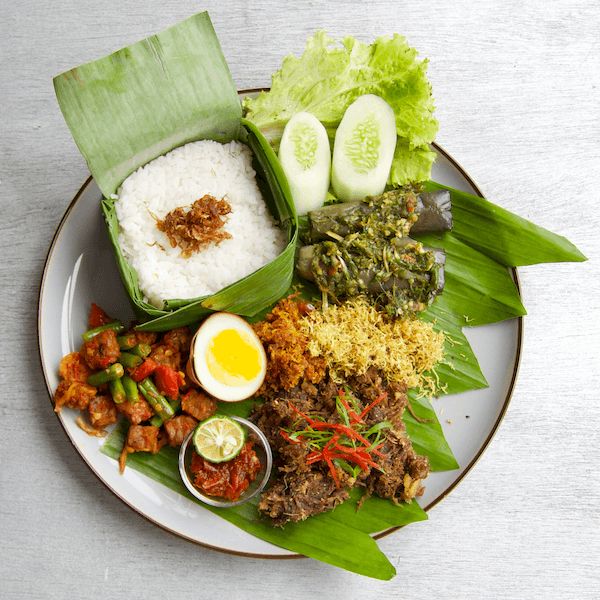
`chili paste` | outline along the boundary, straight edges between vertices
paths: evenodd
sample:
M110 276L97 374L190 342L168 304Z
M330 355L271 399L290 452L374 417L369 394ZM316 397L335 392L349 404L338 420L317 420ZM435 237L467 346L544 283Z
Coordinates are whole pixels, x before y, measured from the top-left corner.
M239 454L232 460L220 463L211 463L193 451L190 469L193 476L193 485L206 495L224 498L230 501L237 501L249 486L256 478L261 468L261 463L253 448L253 441L247 441Z

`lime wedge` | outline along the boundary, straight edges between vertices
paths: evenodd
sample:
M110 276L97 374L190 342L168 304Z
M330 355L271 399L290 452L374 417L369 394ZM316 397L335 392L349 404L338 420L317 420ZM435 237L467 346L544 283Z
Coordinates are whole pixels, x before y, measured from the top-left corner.
M233 459L240 453L245 441L245 432L241 425L229 417L216 415L198 424L193 435L193 442L195 449L198 454L209 462L218 463L225 462Z

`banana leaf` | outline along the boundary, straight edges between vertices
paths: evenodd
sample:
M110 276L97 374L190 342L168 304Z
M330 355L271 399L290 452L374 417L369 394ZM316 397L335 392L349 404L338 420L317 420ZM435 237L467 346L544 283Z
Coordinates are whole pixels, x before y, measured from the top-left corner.
M488 383L480 368L478 361L460 325L456 325L456 320L444 313L436 306L429 309L423 318L432 322L436 330L443 331L445 335L444 350L444 361L435 367L435 373L443 387L440 391L440 395L454 394L488 387Z
M241 108L236 89L208 14L204 12L195 15L166 30L100 59L72 69L54 78L55 91L62 112L75 141L86 161L95 180L105 197L110 197L129 174L156 157L190 141L210 138L224 143L239 137Z
M452 235L504 266L513 267L550 262L580 262L588 260L573 244L564 237L551 232L509 211L478 196L466 193L435 182L428 182L426 187L430 190L446 189L451 192L454 223Z
M246 316L256 314L282 296L290 285L294 267L294 255L297 233L297 219L287 180L274 152L259 130L249 122L242 123L240 101L208 14L200 13L173 27L106 57L73 69L56 77L54 83L58 102L72 134L105 198L101 205L120 275L134 311L146 331L163 331L195 322L215 310L225 310ZM253 152L257 180L270 211L287 234L288 244L282 253L269 264L211 296L182 299L168 299L158 308L146 302L135 271L122 255L118 242L119 226L112 196L125 178L140 166L180 145L200 139L211 139L221 142L237 139L249 145Z
M444 292L422 316L446 334L445 363L436 367L436 374L446 393L456 393L486 387L487 383L474 354L462 330L465 325L491 323L525 314L518 291L505 265L519 254L526 261L528 254L519 250L520 228L529 248L546 243L545 256L547 260L567 259L568 253L580 257L580 253L569 250L561 238L503 210L502 226L513 230L496 237L515 242L475 247L468 240L456 234L469 226L492 227L488 222L493 209L482 199L451 190L452 200L469 206L469 210L454 213L455 231L440 237L422 236L427 244L444 248L448 256L448 276ZM253 504L244 505L243 510L217 513L244 530L270 542L331 564L373 577L385 579L393 576L393 569L384 559L373 541L366 534L423 519L425 515L416 503L398 506L378 498L371 498L356 512L357 492L353 492L353 497L330 513L315 516L305 522L277 530L261 521ZM433 471L458 468L458 464L444 437L442 429L429 401L410 390L411 408L418 418L405 411L404 420L415 450L429 458ZM133 468L187 496L178 478L175 454L171 449L164 449L157 455L134 454L128 458L128 468ZM103 452L116 459L121 449L123 431L116 429L103 448ZM246 416L251 412L253 401L224 404L218 409L222 412ZM301 290L306 297L316 294L313 287L307 285Z
M253 535L287 549L357 573L380 579L389 579L395 575L395 570L369 534L381 530L427 519L427 515L416 502L399 506L377 498L369 498L358 511L357 504L361 494L355 489L350 500L329 513L314 516L301 523L290 523L282 528L273 527L267 519L261 518L256 508L258 498L243 505L226 509L220 509L199 503L184 487L178 474L178 450L166 446L157 454L135 453L128 457L127 468L133 468L157 481ZM120 422L102 448L103 453L116 460L120 454L127 426L125 422Z
M474 326L491 323L522 316L526 313L516 287L509 271L504 266L462 241L452 231L440 236L429 234L422 234L417 237L428 246L444 249L446 255L445 274L445 284L443 294L436 300L434 312L443 311L457 319L460 324Z
M408 436L416 452L429 458L430 465L432 472L457 469L459 466L445 438L437 416L428 399L424 398L419 398L414 390L409 390L409 396L412 412L417 416L418 420L407 410L402 414Z

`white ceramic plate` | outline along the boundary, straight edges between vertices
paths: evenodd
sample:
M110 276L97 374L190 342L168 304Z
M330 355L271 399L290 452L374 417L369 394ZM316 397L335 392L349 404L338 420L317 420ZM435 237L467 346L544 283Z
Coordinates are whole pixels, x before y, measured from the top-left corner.
M101 193L90 177L84 184L71 203L59 225L48 253L40 288L38 321L39 347L42 367L50 396L58 384L57 367L62 356L79 348L81 334L86 328L87 314L92 301L125 322L133 317L115 263L100 209ZM521 318L501 323L465 330L489 384L489 388L446 397L433 402L447 439L462 469L431 474L426 481L426 491L420 502L427 510L442 499L459 483L488 445L506 410L518 368L522 328ZM272 557L290 556L289 552L250 535L205 509L132 469L120 476L116 462L103 455L99 450L102 440L85 434L75 423L77 411L65 410L57 416L74 447L98 478L125 503L154 523L184 538L216 549L239 554ZM464 191L481 195L475 185L457 163L437 146L438 158L434 166L432 179Z

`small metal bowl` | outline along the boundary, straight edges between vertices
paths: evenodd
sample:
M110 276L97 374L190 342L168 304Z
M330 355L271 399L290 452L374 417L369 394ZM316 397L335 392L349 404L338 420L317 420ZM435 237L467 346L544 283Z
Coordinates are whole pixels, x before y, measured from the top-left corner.
M193 446L191 442L194 430L187 436L181 446L179 456L179 469L182 480L189 492L197 499L212 506L224 508L236 506L245 503L262 491L268 482L271 473L273 460L272 453L268 440L260 429L253 423L246 419L235 416L229 417L238 422L247 430L248 438L254 441L254 449L261 464L261 469L254 480L237 501L230 501L213 496L204 495L200 490L193 485L190 473L190 468Z

